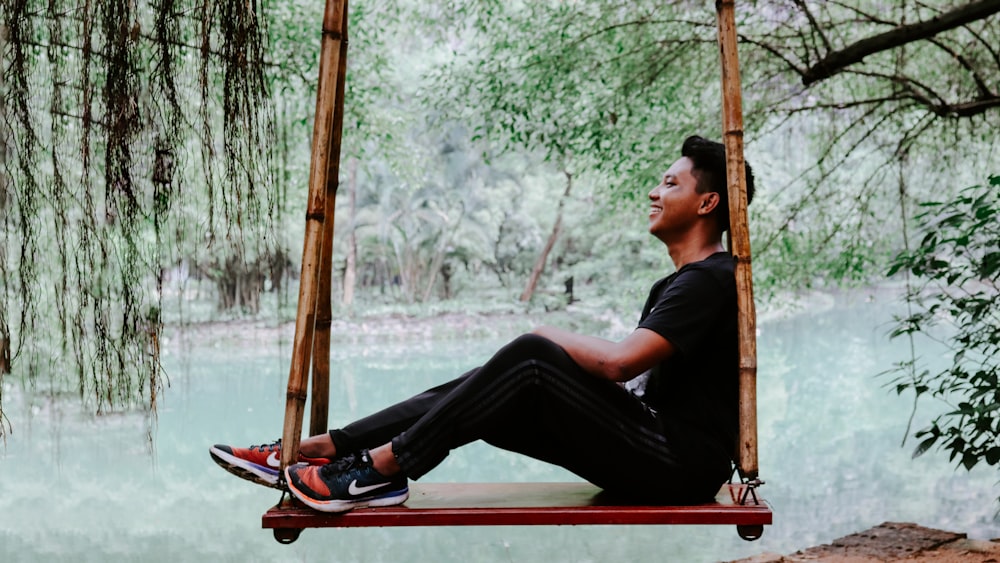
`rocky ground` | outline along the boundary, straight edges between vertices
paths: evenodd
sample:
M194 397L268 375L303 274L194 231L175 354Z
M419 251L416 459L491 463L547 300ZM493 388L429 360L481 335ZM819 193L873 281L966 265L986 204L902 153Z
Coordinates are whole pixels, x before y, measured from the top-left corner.
M1000 538L989 540L971 540L964 534L932 529L909 523L898 523L886 522L870 529L837 539L830 543L806 549L787 555L768 553L740 560L732 563L790 563L811 562L868 563L898 561L926 563L977 563L1000 562Z

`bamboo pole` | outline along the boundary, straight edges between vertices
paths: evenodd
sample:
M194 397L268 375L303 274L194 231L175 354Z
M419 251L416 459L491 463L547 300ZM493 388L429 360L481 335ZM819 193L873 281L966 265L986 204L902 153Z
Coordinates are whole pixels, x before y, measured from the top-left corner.
M347 64L348 34L348 0L343 0L344 15L341 20L339 55L334 114L332 126L331 145L328 161L327 174L325 217L323 237L323 250L321 255L319 290L312 358L312 380L309 435L316 435L326 432L329 412L330 347L332 316L332 271L336 201L336 197L339 186L339 174L344 105L344 94Z
M302 428L307 379L314 335L320 264L326 215L326 194L328 174L337 90L337 80L341 63L341 32L346 15L346 0L327 0L324 13L317 94L317 104L314 125L306 222L295 333L287 388L281 461L282 470L297 458Z
M736 455L738 467L744 479L755 480L758 476L756 397L756 328L752 281L751 258L747 212L745 165L743 149L743 120L735 14L735 0L717 0L718 39L721 57L723 133L727 159L727 173L730 219L730 249L736 261L736 276L739 343L739 436Z

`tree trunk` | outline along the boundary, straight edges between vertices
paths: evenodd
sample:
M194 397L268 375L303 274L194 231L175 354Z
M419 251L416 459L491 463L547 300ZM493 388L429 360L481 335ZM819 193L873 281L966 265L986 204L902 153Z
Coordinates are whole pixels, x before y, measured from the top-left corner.
M282 260L287 260L283 253L278 253L279 258L269 254L248 264L243 262L240 258L233 256L202 269L203 274L215 283L217 290L217 303L219 312L234 309L250 313L258 313L260 306L260 296L264 290L266 279L275 277L275 264Z
M348 235L348 245L343 285L342 304L346 307L350 307L353 303L357 274L356 270L357 256L357 239L355 227L357 188L357 171L358 163L357 159L352 157L348 161L348 194L349 198Z
M441 241L428 269L429 276L427 284L422 298L422 302L427 302L430 298L438 273L442 272L442 267L445 255L461 224L466 208L462 206L461 210L453 225L448 230L447 234L442 233ZM446 221L446 229L447 227L447 216L442 216Z
M572 186L572 174L564 169L563 172L566 177L566 188L558 204L556 220L551 233L541 253L535 263L527 284L520 298L521 303L530 301L535 291L539 280L544 271L545 266L549 255L555 244L561 231L563 210L566 201L569 197Z

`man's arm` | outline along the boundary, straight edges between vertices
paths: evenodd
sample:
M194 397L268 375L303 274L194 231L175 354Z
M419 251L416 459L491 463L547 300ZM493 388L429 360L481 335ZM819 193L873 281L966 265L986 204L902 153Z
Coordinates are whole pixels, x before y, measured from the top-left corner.
M576 363L586 371L596 376L619 382L628 381L666 359L674 353L675 348L669 341L654 331L644 328L639 328L619 343L591 336L576 334L556 327L542 326L535 329L533 333L551 340L563 348Z

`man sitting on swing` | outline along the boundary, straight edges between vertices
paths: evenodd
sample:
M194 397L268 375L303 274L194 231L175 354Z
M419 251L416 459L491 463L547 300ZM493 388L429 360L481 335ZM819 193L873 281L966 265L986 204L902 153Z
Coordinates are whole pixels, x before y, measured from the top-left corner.
M649 232L665 244L676 271L653 285L636 330L619 343L544 326L509 343L483 365L453 380L338 429L302 440L298 463L285 469L285 481L292 494L308 506L324 512L343 512L356 507L397 505L408 499L408 479L419 479L444 460L452 449L477 440L561 466L611 493L644 502L687 504L710 501L731 474L738 419L738 367L737 312L733 257L723 247L722 236L729 226L725 152L722 144L694 136L684 140L680 157L664 174L659 185L650 191ZM216 445L210 448L212 459L237 476L280 489L278 470L281 442L247 448ZM752 172L746 165L747 202L754 193Z

